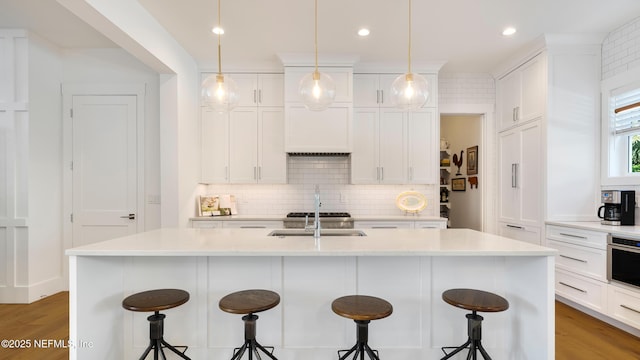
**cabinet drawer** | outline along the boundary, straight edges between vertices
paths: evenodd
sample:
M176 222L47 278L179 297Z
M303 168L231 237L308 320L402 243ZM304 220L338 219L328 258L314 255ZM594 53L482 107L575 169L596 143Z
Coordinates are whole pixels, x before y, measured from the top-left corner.
M548 240L547 246L558 250L560 252L556 257L556 267L562 269L578 273L582 275L602 281L607 281L606 276L606 250L595 249L557 241L553 240Z
M580 229L548 225L546 228L546 237L549 239L586 246L599 249L606 250L607 238L607 233Z
M536 227L517 225L506 223L499 223L498 232L499 235L516 240L528 242L537 245L541 245L540 229Z
M191 223L192 228L222 228L222 221L218 221L210 220L209 221L205 220L192 220Z
M353 224L355 228L364 229L408 229L413 227L413 223L409 221L357 221Z
M595 280L558 269L557 268L555 284L556 294L580 304L603 313L606 308L607 293L606 288L608 284Z
M223 228L255 228L274 229L283 228L283 221L223 221Z
M441 229L446 229L446 221L416 221L413 228L420 229L432 228Z
M609 285L609 298L608 315L627 324L636 328L640 329L640 290L636 291L614 285Z

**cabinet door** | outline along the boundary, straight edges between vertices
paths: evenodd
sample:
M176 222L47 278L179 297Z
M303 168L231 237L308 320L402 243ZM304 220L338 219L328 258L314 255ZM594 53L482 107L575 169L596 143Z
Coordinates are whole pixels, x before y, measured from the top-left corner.
M257 103L261 106L270 106L280 107L284 106L284 74L258 74L257 99Z
M379 112L377 108L359 108L354 110L354 133L358 135L353 138L354 145L351 157L351 182L354 184L373 184L378 182L380 175L378 153L378 132L377 128Z
M353 85L353 101L354 107L379 107L380 93L378 85L378 74L354 74Z
M497 100L499 112L498 115L500 123L500 129L505 129L515 125L517 119L517 115L520 99L520 90L521 78L520 80L521 73L517 70L514 71L498 81L498 96Z
M378 79L379 99L379 107L395 107L391 100L391 88L393 81L401 74L381 74Z
M230 154L229 175L231 183L255 183L257 180L257 155L258 151L257 144L258 135L257 118L257 111L255 107L253 108L237 108L230 113L229 131L230 135Z
M257 106L257 98L258 94L257 89L257 74L240 74L236 73L234 74L228 74L235 82L238 88L238 92L239 98L237 107L253 106Z
M499 160L499 190L498 211L500 220L510 222L519 222L519 189L521 185L518 181L518 168L520 166L520 147L519 132L515 130L510 130L499 134L498 144Z
M388 184L401 184L406 182L407 167L406 156L406 123L407 113L399 110L385 109L381 109L379 121L379 153L380 175L380 182Z
M410 112L408 118L408 131L407 135L408 141L408 183L431 184L436 183L436 171L438 167L437 162L439 143L435 134L436 130L435 123L435 109L421 109L421 110Z
M545 94L544 87L545 80L544 75L543 62L540 55L525 64L520 68L521 76L521 95L519 111L517 118L519 123L525 122L539 117L543 115L544 99Z
M229 121L228 114L219 113L208 108L201 108L201 181L204 183L225 183L229 181L228 173L229 165L229 131L228 127Z
M259 109L258 114L259 135L258 142L258 155L259 159L258 168L258 182L263 183L282 184L286 184L286 154L284 150L284 112L282 107L278 108L263 108Z
M539 226L542 219L542 174L545 170L542 168L541 145L541 135L539 121L519 127L521 160L518 170L519 172L518 176L520 196L520 208L519 212L521 224Z

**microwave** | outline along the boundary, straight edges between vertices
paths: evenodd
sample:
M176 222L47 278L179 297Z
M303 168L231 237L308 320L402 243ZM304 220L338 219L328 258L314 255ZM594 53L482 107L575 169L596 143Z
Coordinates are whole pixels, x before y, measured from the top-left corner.
M607 280L633 286L640 288L640 255L640 238L637 239L608 235L607 256Z

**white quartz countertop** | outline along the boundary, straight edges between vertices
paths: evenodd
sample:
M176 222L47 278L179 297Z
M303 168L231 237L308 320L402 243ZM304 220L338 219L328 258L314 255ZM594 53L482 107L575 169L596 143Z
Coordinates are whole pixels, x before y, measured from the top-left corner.
M445 222L449 219L435 216L415 215L371 215L355 216L351 215L354 221L441 221ZM280 221L285 219L287 215L233 215L229 216L211 216L194 217L189 220L196 221Z
M625 236L640 237L640 226L623 226L603 225L598 221L572 222L561 222L547 221L546 224L551 225L568 227L586 230L598 231L620 236Z
M167 228L142 233L66 250L66 255L87 256L552 256L556 254L556 250L469 229L368 229L364 230L367 236L327 236L316 240L311 236L296 236L280 237L268 236L272 229L215 229Z

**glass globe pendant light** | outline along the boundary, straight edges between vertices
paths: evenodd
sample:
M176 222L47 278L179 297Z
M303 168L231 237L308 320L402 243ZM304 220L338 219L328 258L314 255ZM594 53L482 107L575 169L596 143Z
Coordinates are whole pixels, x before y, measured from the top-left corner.
M302 78L299 85L299 92L302 98L303 103L307 109L314 111L321 111L327 109L331 104L335 97L335 84L333 80L329 75L318 72L318 58L317 33L318 1L315 0L315 70Z
M201 100L204 105L209 107L218 112L227 112L232 110L238 103L239 98L237 86L235 82L230 76L222 74L221 65L221 45L220 38L223 31L218 31L218 73L215 75L210 75L202 82L201 89ZM220 28L220 0L218 0L218 28Z
M399 76L393 81L391 89L391 100L395 107L405 110L415 110L420 108L425 104L429 97L428 84L425 78L419 74L411 72L411 0L409 0L409 30L408 65L408 72Z

